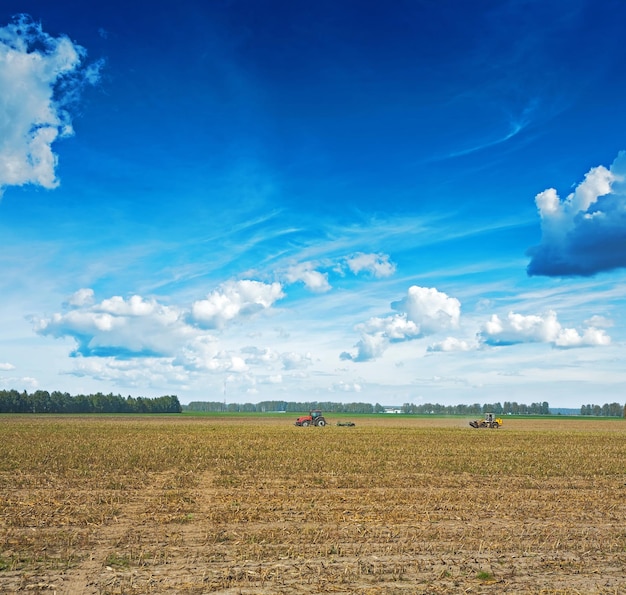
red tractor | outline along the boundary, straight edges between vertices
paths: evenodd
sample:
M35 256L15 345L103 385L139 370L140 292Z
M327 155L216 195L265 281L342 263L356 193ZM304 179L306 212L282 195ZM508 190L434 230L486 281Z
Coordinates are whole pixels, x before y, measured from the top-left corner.
M305 427L313 425L322 427L326 425L326 421L323 415L321 410L313 410L309 412L309 415L299 417L294 424L297 426Z

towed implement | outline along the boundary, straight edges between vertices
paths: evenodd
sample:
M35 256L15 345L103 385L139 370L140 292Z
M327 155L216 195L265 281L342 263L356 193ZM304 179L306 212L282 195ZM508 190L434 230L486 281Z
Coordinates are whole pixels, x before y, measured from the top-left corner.
M502 419L494 417L494 414L490 413L486 413L484 419L475 420L469 422L469 425L474 428L491 428L498 429L502 424Z

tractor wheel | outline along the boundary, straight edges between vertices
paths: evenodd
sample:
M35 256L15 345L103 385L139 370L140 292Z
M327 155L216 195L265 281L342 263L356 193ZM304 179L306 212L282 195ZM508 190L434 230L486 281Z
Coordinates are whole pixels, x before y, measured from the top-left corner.
M309 421L306 421L306 420L301 423L302 428L303 427L305 427L309 426Z
M317 420L316 421L316 426L323 427L327 424L326 423L325 419L321 418Z
M499 427L499 423L496 421L494 421L492 426L493 428L498 429Z

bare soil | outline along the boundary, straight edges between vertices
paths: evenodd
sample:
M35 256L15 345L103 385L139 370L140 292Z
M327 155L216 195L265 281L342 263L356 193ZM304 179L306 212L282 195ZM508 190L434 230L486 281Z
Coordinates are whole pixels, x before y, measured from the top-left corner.
M119 476L119 483L90 488L92 481L67 480L20 471L2 471L0 519L0 592L5 594L37 592L61 595L158 594L285 594L298 593L421 594L494 593L563 594L626 593L626 467L622 473L556 475L540 466L524 475L497 470L483 474L394 467L389 460L362 482L330 464L306 475L273 468L228 477L217 469L141 471L141 479ZM623 455L625 424L598 430L568 426L569 440L575 443L577 430L586 448L609 433ZM298 428L316 442L322 431L335 449L358 438L350 433L371 422L357 423L357 428ZM494 444L489 434L484 434L485 462L512 438ZM542 443L542 428L519 425L508 431L535 433L537 442ZM470 432L495 432L462 427L452 438L461 441ZM405 434L393 434L394 422L389 422L389 440L401 440ZM573 457L571 452L559 452L551 456ZM379 434L365 435L370 444ZM302 439L290 429L287 437ZM547 456L539 447L535 456Z

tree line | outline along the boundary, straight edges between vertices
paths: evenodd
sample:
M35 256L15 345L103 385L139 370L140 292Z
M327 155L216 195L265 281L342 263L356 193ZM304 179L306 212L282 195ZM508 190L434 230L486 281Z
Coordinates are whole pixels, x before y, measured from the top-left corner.
M529 405L506 401L502 404L499 402L481 404L477 403L469 405L464 404L454 405L443 405L427 403L418 405L410 404L403 405L402 409L404 413L421 414L439 414L462 415L479 415L489 412L499 415L549 415L550 411L549 402L542 402L532 403Z
M182 413L182 407L176 395L167 395L154 398L136 397L97 393L87 395L81 394L73 396L66 392L38 390L30 394L26 391L20 392L16 390L0 390L0 413L148 413L152 414L171 413Z
M349 403L321 402L315 401L309 402L263 401L256 404L252 403L228 403L215 401L209 402L195 401L183 406L183 411L196 412L273 412L298 413L307 412L314 409L319 409L328 413L385 413L385 408L379 404L373 405L369 403Z
M353 403L317 402L264 401L257 404L249 403L244 404L217 402L202 402L196 401L183 406L183 411L198 412L287 412L299 413L309 411L313 409L320 409L327 413L361 413L365 414L384 413L390 410L404 414L479 415L490 412L500 415L527 415L532 414L545 415L550 414L549 402L533 403L529 405L511 402L484 404L474 404L444 405L428 403L422 404L406 403L400 407L385 407L378 403L374 404L357 402Z
M601 416L622 417L626 417L626 405L622 406L621 404L615 402L610 404L606 403L602 406L598 405L592 405L588 404L581 407L580 414L584 416Z

